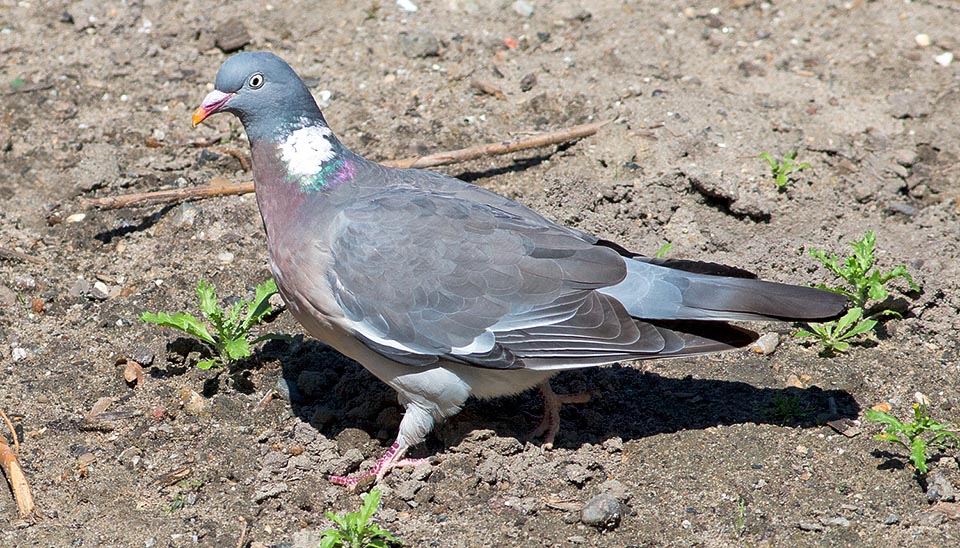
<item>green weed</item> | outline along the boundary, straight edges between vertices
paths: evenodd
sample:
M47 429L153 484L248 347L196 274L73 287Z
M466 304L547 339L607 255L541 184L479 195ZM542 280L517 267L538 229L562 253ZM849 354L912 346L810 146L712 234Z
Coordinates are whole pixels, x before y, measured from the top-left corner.
M795 150L784 155L782 160L777 161L767 152L760 153L758 157L766 161L771 169L771 176L774 177L778 189L784 189L789 181L793 179L792 175L798 173L804 169L811 167L808 162L795 163L795 159L799 151Z
M388 531L369 521L377 510L381 496L381 492L374 489L364 495L362 504L358 512L351 512L344 515L338 515L331 512L326 512L326 517L335 523L336 527L322 531L323 538L318 548L387 548L392 545L401 545L403 544Z
M869 337L878 323L877 318L884 316L901 316L897 311L881 307L891 292L884 286L896 279L903 279L912 291L918 291L922 288L916 284L904 265L898 265L886 273L875 267L875 253L876 235L871 229L860 240L849 243L853 254L842 260L835 254L828 255L824 250L811 249L809 253L846 284L842 286L829 286L821 284L816 287L845 295L849 298L852 306L844 316L831 322L807 324L808 329L802 329L795 333L795 337L812 337L818 339L826 351L846 352L851 342L865 335ZM871 302L877 303L867 310Z
M654 255L655 258L663 258L669 253L673 246L672 242L667 242L658 249Z
M936 421L930 416L928 408L929 402L925 396L918 392L917 397L918 403L913 405L914 417L913 421L909 423L902 422L892 415L881 410L871 409L864 414L866 419L886 425L885 431L873 437L878 440L887 441L902 446L910 453L910 460L918 474L926 474L928 470L927 465L929 458L928 450L932 447L942 449L951 445L956 446L960 445L960 439L956 433L958 426L948 423L941 423Z
M208 325L189 313L179 312L172 315L165 312L152 313L144 312L141 316L141 321L179 330L198 339L211 349L214 357L200 361L197 365L200 369L209 369L215 366L225 366L250 355L250 346L269 339L278 339L285 340L286 336L270 333L251 339L250 328L262 321L265 316L271 312L269 298L278 291L274 280L270 279L265 283L257 286L254 299L250 301L241 299L228 309L223 309L218 306L216 294L212 285L202 280L198 282L196 291L199 302L199 307L204 317L213 327L213 334L208 329Z

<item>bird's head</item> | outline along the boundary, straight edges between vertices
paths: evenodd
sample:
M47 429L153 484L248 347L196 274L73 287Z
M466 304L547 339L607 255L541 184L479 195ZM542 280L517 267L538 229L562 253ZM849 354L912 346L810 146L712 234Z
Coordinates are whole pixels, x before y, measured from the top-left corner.
M240 119L249 135L253 129L268 132L277 125L288 122L287 118L315 117L322 121L322 116L310 92L290 66L279 57L269 52L243 52L228 58L220 68L216 76L215 89L208 94L193 114L192 122L195 127L213 114L220 112L231 112Z

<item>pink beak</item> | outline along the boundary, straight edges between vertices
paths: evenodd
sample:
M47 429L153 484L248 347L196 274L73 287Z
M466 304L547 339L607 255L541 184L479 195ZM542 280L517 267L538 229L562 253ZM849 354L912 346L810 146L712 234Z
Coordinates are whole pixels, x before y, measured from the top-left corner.
M213 90L203 100L200 106L193 112L192 119L192 125L195 127L201 123L209 116L220 111L223 106L236 94L232 93L225 93L218 90Z

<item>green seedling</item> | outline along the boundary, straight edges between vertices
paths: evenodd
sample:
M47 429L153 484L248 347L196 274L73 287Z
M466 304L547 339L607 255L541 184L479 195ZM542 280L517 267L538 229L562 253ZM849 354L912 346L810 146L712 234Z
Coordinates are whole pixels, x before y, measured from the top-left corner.
M662 246L658 249L654 255L655 258L663 258L669 253L673 246L672 242L667 242Z
M767 152L760 153L758 157L766 161L771 169L771 176L774 177L776 184L779 189L785 188L789 181L793 179L792 175L798 173L804 169L811 167L808 162L796 163L794 161L799 151L795 150L784 155L782 160L777 161Z
M884 316L901 316L897 311L883 308L866 313L869 303L881 303L891 294L885 286L897 278L905 280L911 291L918 291L922 288L916 284L904 265L899 265L885 273L875 266L875 254L876 234L870 229L861 240L848 243L853 251L852 255L842 260L835 254L828 255L824 250L810 249L810 255L817 259L830 271L845 282L845 286L829 286L822 283L816 287L845 295L850 299L852 307L844 316L837 320L823 323L809 323L806 328L795 333L796 337L812 337L818 339L826 351L846 352L850 347L850 343L863 336L870 336L878 323L877 318ZM879 305L873 305L874 310Z
M883 301L890 293L884 286L889 282L898 278L904 279L912 291L918 291L922 288L914 282L905 265L899 265L887 272L883 272L876 268L874 251L876 240L875 231L869 230L861 240L849 243L854 253L842 261L834 254L827 255L823 250L812 249L808 252L837 276L845 281L849 287L833 287L822 285L818 287L846 295L854 305L862 308L870 301ZM893 311L885 311L886 314L897 314Z
M813 337L818 339L827 351L846 352L850 347L850 341L870 332L875 328L878 320L862 318L863 310L857 306L848 310L846 314L837 320L827 322L807 324L810 329L800 329L793 335L798 338Z
M810 411L802 404L799 397L791 394L781 395L779 394L774 397L774 401L772 406L768 408L768 412L772 418L784 424L791 424L799 421L809 415Z
M326 517L335 523L336 527L322 531L323 537L318 548L387 548L392 545L403 545L390 532L369 521L377 511L381 496L381 491L374 489L364 495L362 504L358 512L351 512L344 515L338 515L331 512L326 512Z
M958 427L952 424L936 422L929 414L927 397L917 392L918 403L913 405L914 419L910 424L902 422L892 415L881 410L871 409L864 414L866 419L886 425L885 431L873 437L878 440L890 442L904 447L910 454L910 460L918 474L926 474L928 470L927 463L930 459L928 452L931 447L941 450L951 445L955 447L960 445L960 440L956 432Z
M218 306L216 294L212 285L202 280L198 282L196 291L199 301L199 307L203 315L213 328L213 335L206 324L189 313L179 312L172 315L165 312L152 313L144 312L141 316L142 321L176 329L197 338L211 349L214 357L200 361L197 365L200 369L209 369L215 366L226 366L251 354L250 350L251 346L268 339L286 339L286 336L270 333L252 339L249 332L251 327L261 322L265 316L271 312L269 298L277 292L276 282L272 278L265 283L257 286L254 299L250 301L241 299L228 309L223 309Z

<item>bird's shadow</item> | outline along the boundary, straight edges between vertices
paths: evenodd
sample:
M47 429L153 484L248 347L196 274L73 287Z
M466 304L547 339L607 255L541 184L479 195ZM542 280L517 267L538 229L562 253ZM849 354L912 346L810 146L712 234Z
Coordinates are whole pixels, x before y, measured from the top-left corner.
M574 448L586 443L597 444L617 436L625 441L685 430L703 429L714 426L752 423L811 428L839 418L857 418L860 408L852 395L843 390L756 387L746 382L661 376L626 365L563 372L553 379L553 385L557 393L590 392L592 397L589 403L563 406L557 447ZM294 343L281 361L284 380L290 390L293 412L332 439L348 428L360 428L387 446L395 438L402 413L394 391L354 362L319 342L300 339ZM518 395L483 401L470 399L460 413L439 426L420 451L428 455L457 444L475 429L492 429L500 436L526 441L526 435L539 424L543 407L538 391L530 390ZM767 366L760 357L756 367Z

